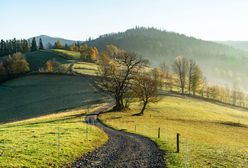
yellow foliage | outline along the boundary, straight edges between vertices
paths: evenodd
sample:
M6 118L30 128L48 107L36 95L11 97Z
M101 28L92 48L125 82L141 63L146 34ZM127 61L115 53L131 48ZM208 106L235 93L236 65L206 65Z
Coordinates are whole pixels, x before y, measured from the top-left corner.
M8 62L10 68L10 72L14 74L23 73L27 72L31 69L29 69L29 64L21 53L14 53L16 54L12 54L14 55L9 57L7 62Z

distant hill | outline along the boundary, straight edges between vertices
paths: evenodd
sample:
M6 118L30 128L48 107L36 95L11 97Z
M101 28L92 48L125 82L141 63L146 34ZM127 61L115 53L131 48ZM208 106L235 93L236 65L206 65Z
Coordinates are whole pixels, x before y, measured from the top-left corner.
M227 45L235 48L240 49L247 51L248 51L248 41L217 41L217 43L219 43Z
M53 45L57 40L60 40L63 46L64 45L66 44L71 45L71 44L76 42L78 41L70 40L66 39L57 37L52 37L45 35L39 35L41 36L36 36L35 38L38 45L38 43L40 38L41 38L44 46L47 47L47 45L49 42ZM31 43L31 40L34 38L32 37L28 39Z
M96 39L88 42L90 45L94 45L102 51L106 45L111 44L117 45L119 47L131 52L135 52L140 55L150 60L153 66L158 66L162 61L166 62L170 64L174 61L175 57L181 55L190 58L194 59L202 68L207 77L210 82L233 85L233 83L240 83L241 87L246 87L245 83L248 83L248 79L247 75L248 69L248 52L225 45L214 42L206 41L186 36L185 35L172 32L162 31L157 29L151 28L137 28L133 29L130 29L124 32L103 35Z

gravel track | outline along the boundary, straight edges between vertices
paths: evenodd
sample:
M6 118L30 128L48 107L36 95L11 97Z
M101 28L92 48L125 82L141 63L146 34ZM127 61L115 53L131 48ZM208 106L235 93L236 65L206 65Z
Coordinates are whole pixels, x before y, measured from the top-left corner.
M72 167L93 168L164 168L165 166L164 156L164 152L160 150L154 142L147 138L134 134L116 130L109 127L101 123L96 121L98 113L107 109L107 106L94 112L95 115L88 116L86 120L91 122L93 119L97 126L105 131L109 136L109 140L101 147L92 152L85 155L74 163Z

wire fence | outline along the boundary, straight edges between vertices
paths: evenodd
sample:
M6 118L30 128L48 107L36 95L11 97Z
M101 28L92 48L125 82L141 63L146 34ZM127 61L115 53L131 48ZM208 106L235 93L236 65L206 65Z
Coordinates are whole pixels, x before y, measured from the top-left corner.
M93 148L97 148L99 144L97 143L93 143L91 135L93 131L93 126L98 123L94 120L86 120L86 117L82 116L82 121L86 127L79 128L81 129L75 128L70 128L70 131L74 129L72 133L69 136L66 126L51 127L49 131L47 129L47 134L53 134L47 140L45 136L38 133L36 134L35 132L27 138L23 139L17 137L16 143L12 143L0 136L0 167L6 168L9 167L13 167L10 165L14 165L18 162L22 163L25 159L25 161L29 159L29 155L36 155L38 151L45 152L42 154L48 156L53 159L48 162L53 162L51 167L59 167L66 163L64 157L68 157L67 149L69 145L67 141L72 137L73 139L76 136L79 141L85 142ZM42 143L44 143L45 147L49 147L49 149L43 148L42 150ZM76 132L81 130L80 136ZM30 160L30 163L34 163L34 161ZM21 168L26 166L21 164ZM77 143L81 145L86 145L81 143ZM28 141L29 142L25 142L25 140ZM75 132L75 135L72 134ZM42 160L43 158L39 158Z

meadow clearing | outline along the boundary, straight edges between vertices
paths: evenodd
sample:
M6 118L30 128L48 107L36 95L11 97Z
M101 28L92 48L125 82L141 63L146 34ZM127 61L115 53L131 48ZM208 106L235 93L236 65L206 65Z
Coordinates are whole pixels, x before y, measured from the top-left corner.
M54 114L47 115L40 117L22 121L9 123L0 125L0 167L10 168L13 167L62 167L68 165L83 155L95 149L105 143L109 137L99 128L85 123L82 115L102 106L103 104L96 104L92 106L90 111L88 111L87 106Z
M140 109L139 103L131 104L131 111L105 113L100 116L101 120L112 127L122 130L140 134L148 137L157 142L161 149L166 150L165 157L167 161L168 167L214 167L247 167L248 159L248 147L247 143L248 135L248 112L241 109L225 107L223 106L192 98L174 95L175 96L164 96L160 102L156 104L151 104L143 116L133 116L133 114L138 113ZM176 134L180 132L180 154L176 153ZM158 127L161 131L161 136L158 140Z

